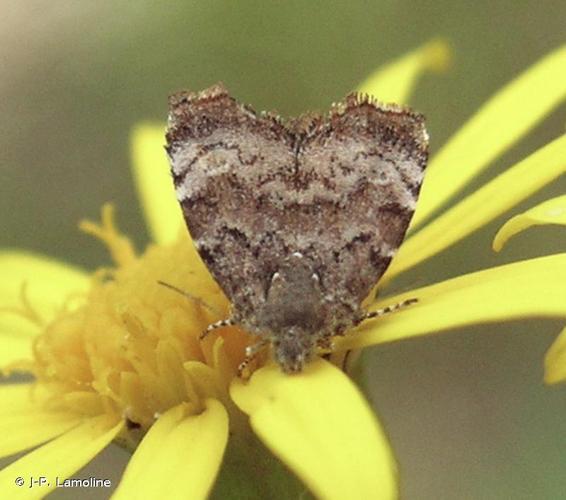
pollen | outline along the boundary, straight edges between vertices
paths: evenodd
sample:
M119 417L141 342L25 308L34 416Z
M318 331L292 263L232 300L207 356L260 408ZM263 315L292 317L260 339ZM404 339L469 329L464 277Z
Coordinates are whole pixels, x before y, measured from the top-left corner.
M113 260L113 266L95 271L92 277L90 289L74 307L66 307L44 325L34 344L34 360L28 367L42 387L47 390L53 400L73 411L96 414L102 411L121 416L128 424L128 428L147 430L159 415L182 402L196 414L203 410L205 398L213 398L228 401L228 386L244 356L245 347L249 342L248 335L234 327L222 329L201 340L200 336L209 324L229 316L229 303L202 263L186 231L182 231L178 240L169 246L150 245L142 255L136 255L130 240L115 228L112 206L106 205L102 211L102 222L98 224L88 221L81 222L81 229L101 240L108 248Z

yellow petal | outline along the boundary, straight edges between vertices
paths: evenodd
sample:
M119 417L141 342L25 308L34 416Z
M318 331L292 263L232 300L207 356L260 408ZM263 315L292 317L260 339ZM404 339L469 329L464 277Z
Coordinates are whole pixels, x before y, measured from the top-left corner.
M0 430L0 456L7 456L40 444L62 433L80 423L82 417L65 412L45 410L42 404L45 399L46 393L33 383L11 384L0 385Z
M563 101L566 95L566 45L548 55L502 89L485 104L449 141L433 159L428 167L416 212L412 222L413 227L419 225L461 189L470 179L474 178L502 153L508 149L552 110Z
M553 224L566 225L566 194L546 201L510 219L500 228L493 241L493 250L499 252L510 238L530 227L538 225Z
M551 384L566 381L566 328L565 328L550 347L545 357L545 374L544 379L547 384Z
M53 313L54 309L62 306L70 294L84 292L89 284L89 279L87 274L76 267L45 257L29 253L13 251L5 251L0 253L0 302L0 314L10 314L5 312L6 307L18 307L22 305L22 298L27 299L30 305L40 313ZM22 289L25 293L23 298Z
M0 311L0 370L5 366L16 361L31 359L32 355L32 339L40 332L39 328L28 320L14 314L8 314Z
M566 171L566 135L563 135L509 169L438 217L403 243L381 283L383 284L395 276L447 248L492 220L558 177Z
M228 436L228 417L225 409L217 400L207 399L206 410L199 415L187 415L185 405L179 405L164 413L150 429L131 459L113 499L136 499L159 498L164 496L168 499L203 499L207 497L220 467Z
M394 304L409 298L417 298L419 302L403 310L373 321L367 321L351 334L335 342L337 349L352 349L428 334L438 333L449 329L468 325L510 320L529 317L566 317L566 253L563 253L514 263L469 274L389 298L375 305L376 309L388 304Z
M396 479L396 468L388 443L371 409L357 388L345 374L326 361L318 360L309 364L301 374L290 376L282 373L278 367L272 365L257 370L247 384L238 379L233 382L231 389L232 398L242 411L249 414L252 428L273 453L295 472L317 497L327 499L364 498L394 498L397 492Z
M64 412L45 411L37 407L25 412L16 412L0 416L0 434L2 437L0 440L0 458L8 456L38 445L60 435L80 423L82 417ZM7 404L3 399L1 404Z
M31 383L23 383L21 384L8 384L0 385L0 401L3 403L0 406L0 417L13 414L31 411L38 408L38 400L39 394L37 393L35 384Z
M115 438L122 428L123 422L109 424L108 417L103 416L89 419L80 425L21 458L0 471L0 490L3 496L12 500L42 498L56 487L56 477L61 482L70 477L92 459ZM31 477L37 480L38 476L45 476L49 484L29 488ZM25 482L24 486L16 486L15 479L19 477L24 478Z
M380 68L366 79L358 88L359 92L372 95L382 102L387 102L403 104L407 102L419 77L426 71L433 71L437 72L445 70L449 64L451 55L449 45L443 40L435 39L400 58Z
M138 124L132 131L131 142L132 168L135 182L150 234L155 242L165 244L174 242L183 223L181 209L177 202L169 167L164 147L165 140L164 136L165 130L164 125L150 124Z

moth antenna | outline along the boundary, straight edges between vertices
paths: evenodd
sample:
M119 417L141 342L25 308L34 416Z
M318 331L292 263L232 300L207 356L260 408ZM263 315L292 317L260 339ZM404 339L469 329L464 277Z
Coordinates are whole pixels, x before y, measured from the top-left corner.
M366 320L371 319L389 314L397 311L406 307L414 304L418 302L418 298L411 298L398 303L387 306L385 308L379 309L375 311L367 312L355 323L358 324Z
M236 323L234 319L232 318L228 318L216 322L209 325L207 327L201 334L199 337L199 340L203 340L209 333L216 329L230 326L234 326Z
M211 312L212 313L218 316L222 314L219 310L211 306L202 299L191 294L175 286L165 282L158 280L157 283L167 288L176 292L195 303Z

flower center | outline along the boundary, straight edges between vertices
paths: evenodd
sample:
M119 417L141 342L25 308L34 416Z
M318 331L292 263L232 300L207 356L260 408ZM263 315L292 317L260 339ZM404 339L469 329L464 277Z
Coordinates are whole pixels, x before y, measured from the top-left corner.
M136 256L130 241L115 229L111 206L104 206L102 224L82 222L82 229L104 241L111 253L115 264L112 268L99 270L93 275L91 287L82 304L71 311L62 311L48 324L37 338L34 347L35 359L31 369L40 384L48 389L54 397L63 399L72 407L74 402L81 401L80 407L68 408L74 411L95 412L104 411L119 415L127 420L131 428L148 429L159 414L184 401L196 414L202 410L204 399L211 397L228 401L228 384L236 374L250 337L235 327L218 330L201 341L199 337L208 324L229 316L229 303L209 274L197 254L187 232L183 231L177 242L169 246L150 245L143 255Z

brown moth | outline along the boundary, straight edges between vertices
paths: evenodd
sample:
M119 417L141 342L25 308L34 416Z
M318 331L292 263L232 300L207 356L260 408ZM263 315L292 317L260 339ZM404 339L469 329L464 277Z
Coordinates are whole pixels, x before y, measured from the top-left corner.
M368 314L360 305L385 271L403 239L414 210L427 160L428 138L422 115L395 105L383 105L366 96L352 94L333 106L327 116L308 114L284 121L271 113L256 114L249 106L240 104L219 84L198 93L182 92L170 97L167 146L177 197L181 205L186 223L200 255L232 304L232 317L209 326L208 330L236 323L259 339L245 351L248 359L265 346L271 345L275 359L285 372L298 372L317 350L332 348L331 339L368 318L398 309L414 300Z

